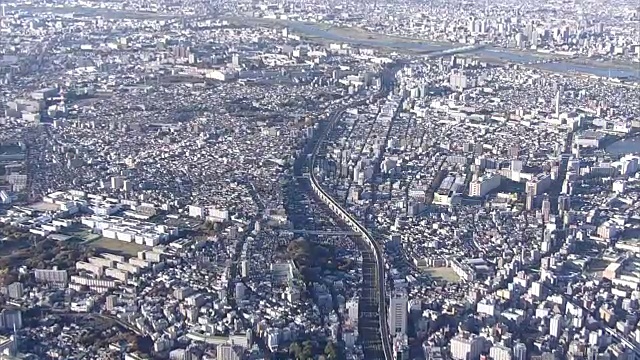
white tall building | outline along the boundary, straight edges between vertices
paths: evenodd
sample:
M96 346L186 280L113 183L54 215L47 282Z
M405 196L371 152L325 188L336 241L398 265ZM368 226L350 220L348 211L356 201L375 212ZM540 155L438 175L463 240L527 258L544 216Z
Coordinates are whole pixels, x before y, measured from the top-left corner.
M357 328L359 315L359 302L358 298L354 298L346 302L346 308L349 320L349 321L353 326Z
M471 181L469 187L469 196L476 197L484 197L488 193L493 190L499 187L501 182L501 175L494 173L486 174L478 178Z
M526 360L527 353L527 349L525 344L520 342L517 342L513 347L513 359L516 360Z
M625 155L624 157L620 159L620 172L624 175L632 175L638 171L638 159L636 156L630 155Z
M510 348L498 344L491 347L489 353L491 359L496 360L512 360L513 358L512 356L512 352Z
M392 294L389 303L388 324L392 337L396 334L406 334L407 328L408 306L408 298L406 292L402 291L397 291Z
M558 314L551 318L550 323L550 335L556 338L559 338L562 333L562 329L563 317Z
M451 355L452 359L459 360L478 360L484 347L484 339L483 337L468 333L462 333L464 334L459 334L451 340L450 345Z

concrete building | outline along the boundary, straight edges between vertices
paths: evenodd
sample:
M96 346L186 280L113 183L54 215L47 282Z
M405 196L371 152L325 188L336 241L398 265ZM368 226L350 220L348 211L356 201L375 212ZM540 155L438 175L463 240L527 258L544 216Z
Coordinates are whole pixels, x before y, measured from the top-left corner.
M453 338L450 343L451 355L452 359L459 360L478 360L482 351L484 348L484 339L483 337L468 333L461 333Z
M493 173L489 174L486 174L478 178L471 181L469 187L469 196L476 197L484 197L488 193L493 190L499 187L501 182L501 176L498 174Z
M526 360L527 356L527 349L525 344L520 342L517 342L513 347L513 359L516 360Z
M406 334L407 328L408 304L408 298L406 292L402 291L395 291L389 300L388 321L389 328L392 335L399 334Z
M558 314L551 318L550 323L550 330L549 334L555 338L559 338L562 333L563 327L563 316Z
M244 349L240 346L235 345L231 344L221 344L223 345L218 345L217 350L217 360L240 360L244 359Z
M551 175L544 173L542 173L537 175L526 183L526 193L529 194L538 195L542 194L550 187L551 183Z

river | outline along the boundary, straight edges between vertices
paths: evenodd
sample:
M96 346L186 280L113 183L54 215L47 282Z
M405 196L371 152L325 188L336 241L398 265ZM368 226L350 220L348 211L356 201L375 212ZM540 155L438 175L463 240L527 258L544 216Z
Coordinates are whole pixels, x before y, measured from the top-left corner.
M355 39L328 31L313 24L290 21L286 23L291 30L332 41L357 44L368 46L381 46L403 50L420 51L439 51L461 47L461 44L437 44L398 39L389 40L375 39ZM557 72L567 72L572 71L599 76L622 78L620 77L637 78L638 72L630 69L619 69L585 65L574 64L567 62L556 62L544 64L536 64L536 68ZM505 60L511 62L523 64L539 61L545 58L532 53L514 52L504 49L489 48L474 51L474 53L481 57Z
M379 46L403 50L422 52L439 51L461 47L461 44L451 44L420 42L409 39L405 40L397 38L387 40L381 39L357 39L332 32L321 28L315 24L292 21L273 20L275 22L285 25L295 32L297 32L331 41L375 47ZM151 18L167 20L180 18L178 15L150 13L131 10L119 10L102 8L74 7L51 8L43 7L21 6L15 9L30 12L50 12L59 14L72 13L89 16L101 16L107 18ZM619 68L609 68L602 66L595 66L575 64L568 62L557 62L544 64L536 64L535 67L544 70L559 72L575 72L604 77L640 79L640 63L638 70ZM473 52L482 58L495 59L522 64L534 63L545 58L534 53L519 52L489 47Z

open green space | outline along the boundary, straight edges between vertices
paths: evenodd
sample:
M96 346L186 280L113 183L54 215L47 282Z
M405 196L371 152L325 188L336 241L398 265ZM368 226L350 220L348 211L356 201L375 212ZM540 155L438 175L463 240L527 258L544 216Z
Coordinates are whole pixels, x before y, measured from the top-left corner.
M88 243L96 240L100 238L101 236L97 234L92 233L88 227L78 224L74 224L74 225L61 229L60 232L65 235L74 237Z
M134 242L128 242L102 237L101 236L97 239L92 241L88 244L89 247L94 249L98 252L107 252L125 256L137 256L138 251L150 250L151 248L145 245L141 245Z
M293 260L306 282L320 281L323 276L335 271L348 271L354 265L351 259L339 257L334 246L323 244L318 244L307 240L303 238L298 238L289 243L286 249L282 249L285 257Z
M425 269L425 272L434 280L438 281L455 282L459 282L459 276L449 267L434 267L432 268Z

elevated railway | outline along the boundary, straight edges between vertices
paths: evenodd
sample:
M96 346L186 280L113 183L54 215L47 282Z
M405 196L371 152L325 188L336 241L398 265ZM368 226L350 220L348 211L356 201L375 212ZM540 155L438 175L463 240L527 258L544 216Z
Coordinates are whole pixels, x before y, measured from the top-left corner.
M381 346L381 355L374 351L369 355L365 349L365 357L371 359L382 358L389 360L394 359L391 347L391 340L388 327L385 270L385 265L381 247L373 238L367 229L352 215L321 185L316 175L315 168L319 153L333 126L348 109L355 106L363 105L367 100L360 100L340 108L332 113L328 120L329 124L316 143L311 154L309 179L313 191L323 203L327 205L329 209L355 232L359 234L371 252L363 253L363 258L369 261L373 268L373 273L368 275L363 267L363 282L372 282L375 286L370 289L363 289L363 296L372 297L377 301L377 314L371 314L365 319L360 319L361 322L368 322L377 320L377 327L379 328L380 344L364 344L365 348L369 345L375 350ZM395 72L388 69L383 72L382 88L376 96L380 97L388 94L392 88Z

